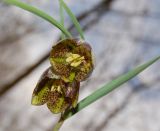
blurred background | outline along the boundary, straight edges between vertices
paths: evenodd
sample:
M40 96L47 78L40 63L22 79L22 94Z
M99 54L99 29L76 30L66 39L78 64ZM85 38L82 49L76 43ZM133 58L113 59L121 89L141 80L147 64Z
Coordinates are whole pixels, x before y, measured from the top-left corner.
M50 65L48 58L51 47L60 39L60 31L40 18L13 6L8 6L0 3L0 90L0 131L51 131L54 125L58 119L60 115L54 115L48 110L46 106L35 107L30 104L31 100L32 92L42 72ZM82 83L80 91L80 100L109 81L128 71L136 66L141 64L160 54L160 0L66 0L66 2L77 17L84 30L86 39L91 45L95 54L96 62L95 70L90 78L86 81ZM83 110L65 122L62 131L148 131L160 131L160 62L157 62L138 76L122 86L118 89ZM45 11L55 18L59 20L59 13L58 0L25 0L30 4L35 6ZM76 38L77 34L71 21L66 15L65 24Z

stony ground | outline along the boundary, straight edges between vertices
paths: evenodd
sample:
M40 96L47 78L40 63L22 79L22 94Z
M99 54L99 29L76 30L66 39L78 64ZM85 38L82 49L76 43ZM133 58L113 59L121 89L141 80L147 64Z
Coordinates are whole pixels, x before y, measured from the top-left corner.
M160 20L160 0L154 0L81 0L69 0L67 3L76 15L85 31L86 40L90 42L96 57L96 66L92 76L86 82L82 83L80 93L80 99L81 99L111 80L128 71L138 65L160 54L160 30L159 26ZM53 44L59 39L60 33L58 30L42 20L20 9L0 4L0 50L1 54L0 61L0 131L51 131L59 116L50 113L46 106L36 107L30 104L32 92L41 74L49 65L48 58L49 52ZM151 67L132 80L102 99L91 105L67 121L63 126L62 131L137 131L160 131L160 103L160 72L159 70L160 62L158 62ZM29 1L29 3L37 6L45 10L53 16L58 19L58 3L40 0L38 1ZM71 32L76 36L76 33L70 20L66 17L66 24Z

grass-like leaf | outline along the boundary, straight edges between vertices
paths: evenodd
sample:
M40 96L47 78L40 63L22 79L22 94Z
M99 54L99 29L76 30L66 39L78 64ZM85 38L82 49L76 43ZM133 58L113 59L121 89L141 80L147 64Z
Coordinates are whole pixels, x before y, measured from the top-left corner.
M71 38L72 37L69 31L67 31L67 29L57 21L53 18L44 12L36 8L25 3L21 2L17 0L2 0L6 3L11 4L21 8L30 12L42 18L58 28L63 32L66 36Z
M84 99L78 104L76 110L77 108L77 112L81 110L87 106L94 102L100 98L106 95L118 87L125 83L129 80L136 76L144 70L155 62L160 59L160 56L159 56L140 66L139 66L136 68L121 76L116 79L105 85L101 88L97 90L89 96Z
M160 56L157 57L142 65L137 67L137 68L134 69L125 74L110 82L94 92L90 95L85 98L78 103L77 107L66 112L65 113L61 119L56 125L54 131L58 131L62 125L63 121L67 119L80 111L94 102L98 100L102 97L106 95L115 89L119 87L123 84L130 80L131 79L136 76L144 70L154 63L158 60L160 59Z
M136 68L121 76L105 85L101 88L97 90L87 97L85 98L81 101L79 103L75 109L76 109L73 113L70 109L69 113L70 111L69 115L70 114L69 116L71 116L76 113L78 112L87 106L91 104L100 98L106 95L118 87L125 83L129 80L136 76L148 67L154 63L158 60L160 59L160 56L157 57L142 65L137 67L138 68Z
M67 13L70 17L74 24L82 39L85 39L83 33L83 32L79 23L76 17L75 16L66 4L63 0L60 0L60 1Z

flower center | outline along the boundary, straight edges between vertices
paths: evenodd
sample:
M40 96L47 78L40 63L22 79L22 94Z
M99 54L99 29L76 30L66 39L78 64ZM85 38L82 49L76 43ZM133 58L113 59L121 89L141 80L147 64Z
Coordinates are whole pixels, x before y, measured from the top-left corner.
M84 60L84 56L80 56L79 54L68 53L70 54L67 54L66 62L70 64L71 66L76 67L80 65L83 61Z

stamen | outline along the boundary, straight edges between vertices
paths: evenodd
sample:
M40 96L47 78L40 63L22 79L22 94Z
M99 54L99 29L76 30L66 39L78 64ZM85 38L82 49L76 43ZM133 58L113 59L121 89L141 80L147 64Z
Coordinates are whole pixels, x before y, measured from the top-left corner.
M59 86L54 86L54 84L51 88L51 91L56 91L60 93L62 92L61 89L62 88L58 85Z
M76 67L80 65L84 59L84 56L80 56L79 54L74 54L70 53L69 55L68 53L68 56L66 60L66 62L70 63L71 66Z

